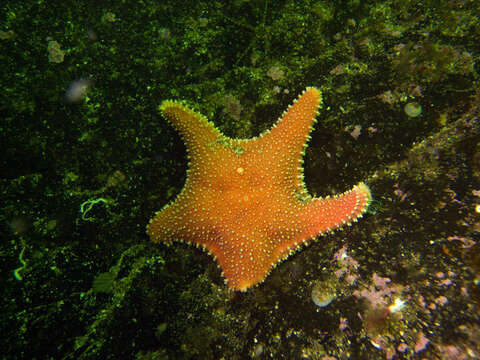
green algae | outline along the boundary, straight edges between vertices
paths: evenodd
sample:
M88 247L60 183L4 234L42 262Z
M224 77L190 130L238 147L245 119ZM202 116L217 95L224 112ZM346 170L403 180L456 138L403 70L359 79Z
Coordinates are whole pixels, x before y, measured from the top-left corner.
M0 247L4 272L2 278L2 351L8 358L104 358L243 359L259 352L265 358L324 357L377 359L385 356L385 349L376 349L370 341L380 334L395 348L403 342L410 346L404 356L415 357L414 346L420 330L432 341L421 356L442 357L442 348L453 339L460 352L478 351L471 347L478 333L478 259L455 238L477 239L478 217L479 151L478 109L473 107L478 86L479 7L472 0L459 3L431 1L378 2L344 1L340 7L325 1L247 1L225 2L142 2L133 7L124 2L80 5L66 2L54 7L46 2L9 2L2 8L0 36L2 75L2 200L0 216L6 236ZM187 160L181 140L158 113L157 106L164 99L186 99L230 137L256 136L273 124L284 109L307 85L321 88L325 103L305 154L305 180L311 194L326 195L344 190L365 179L382 208L350 229L323 237L275 268L263 284L245 293L229 293L212 258L188 247L168 248L151 244L143 231L149 218L182 189ZM401 317L390 317L383 327L368 329L364 320L369 306L351 295L359 287L368 285L373 271L389 277L410 297ZM310 296L314 282L337 271L332 255L347 243L350 255L360 263L358 284L339 283L339 296L319 313ZM93 80L85 100L78 104L67 104L64 97L69 84L82 77ZM81 203L101 198L110 199L108 208L100 203L90 208L89 221L82 221ZM402 109L412 98L423 105L422 116L407 118ZM441 285L435 274L450 272L451 285ZM21 269L21 282L12 273L20 266L19 257L27 265ZM357 140L345 129L362 126ZM434 302L441 294L450 301L444 305ZM345 317L349 329L341 331L338 324ZM111 178L119 170L124 176Z

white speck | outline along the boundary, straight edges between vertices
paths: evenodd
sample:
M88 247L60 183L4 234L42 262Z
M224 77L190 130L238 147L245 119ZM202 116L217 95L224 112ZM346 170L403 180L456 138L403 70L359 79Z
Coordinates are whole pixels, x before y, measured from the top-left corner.
M404 306L406 302L406 301L401 300L400 298L396 298L393 304L391 304L388 308L391 313L394 313L400 311Z

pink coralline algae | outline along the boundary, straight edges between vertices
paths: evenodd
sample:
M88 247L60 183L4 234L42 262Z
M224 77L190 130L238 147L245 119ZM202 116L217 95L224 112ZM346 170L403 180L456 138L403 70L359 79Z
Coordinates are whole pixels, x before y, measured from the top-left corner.
M347 254L347 247L345 246L340 249L334 254L333 259L339 264L340 268L334 272L335 276L339 279L343 278L343 279L347 284L351 285L360 277L356 272L357 268L359 267L359 263L352 257Z
M388 285L387 284L391 282L391 279L386 277L381 277L379 276L375 273L373 273L372 278L374 285L379 288L384 288Z
M463 248L469 248L476 244L476 242L475 241L464 237L458 236L450 236L446 239L449 241L460 241L462 244Z
M448 299L444 296L442 295L436 298L435 299L435 303L438 305L442 306L448 303Z
M356 140L357 140L361 134L362 125L355 125L351 131L350 130L348 127L345 130Z
M443 356L443 359L448 360L466 360L472 358L467 355L467 354L462 352L460 349L453 345L445 344L447 345L438 344L436 346L439 351Z
M388 278L380 277L375 272L372 276L373 284L368 287L361 290L355 290L353 293L354 296L358 298L365 298L370 302L372 307L386 306L389 301L389 298L392 294L397 292L397 288L386 286L392 281Z
M430 341L425 335L422 331L418 335L416 343L414 349L416 353L418 353L426 349Z

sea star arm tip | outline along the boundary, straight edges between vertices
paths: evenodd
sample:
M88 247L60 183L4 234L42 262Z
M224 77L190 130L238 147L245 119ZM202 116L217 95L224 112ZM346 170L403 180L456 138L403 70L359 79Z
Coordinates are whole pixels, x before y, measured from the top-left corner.
M319 198L314 199L306 205L302 215L302 219L301 223L307 224L305 230L304 237L309 238L328 233L337 228L341 228L345 225L349 225L354 222L366 212L368 206L371 201L371 191L365 183L360 183L350 190L342 194L331 197Z
M204 148L210 143L218 141L224 138L224 136L206 117L201 114L196 112L183 104L179 102L171 100L166 100L161 103L159 108L162 114L167 118L177 131L181 134L188 149Z
M303 152L305 145L309 138L318 113L318 109L322 102L322 95L320 90L314 87L307 87L304 91L288 108L282 115L272 129L261 135L266 142L274 143L278 152L288 153L291 158L299 158Z

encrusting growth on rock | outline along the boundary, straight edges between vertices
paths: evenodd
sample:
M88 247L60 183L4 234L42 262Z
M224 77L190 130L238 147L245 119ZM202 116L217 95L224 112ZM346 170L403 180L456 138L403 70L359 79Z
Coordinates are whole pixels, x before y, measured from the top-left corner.
M294 102L271 129L258 137L244 140L227 138L204 117L178 102L168 100L163 102L160 108L162 113L180 133L186 145L190 161L185 186L176 199L156 214L147 227L147 232L154 242L164 242L181 241L201 247L213 255L218 262L229 288L243 291L261 282L277 264L315 237L356 221L366 210L371 197L369 188L362 182L343 194L324 198L313 198L308 194L303 179L302 157L321 102L321 92L311 86Z

